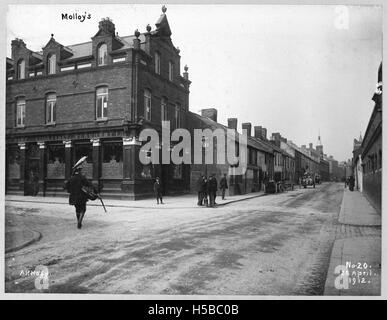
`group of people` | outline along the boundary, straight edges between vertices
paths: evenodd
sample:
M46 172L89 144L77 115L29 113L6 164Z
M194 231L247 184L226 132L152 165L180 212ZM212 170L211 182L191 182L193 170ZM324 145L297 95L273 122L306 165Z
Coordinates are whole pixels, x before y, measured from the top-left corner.
M70 179L65 183L64 188L69 194L69 204L75 207L78 229L82 229L82 224L86 211L86 204L89 199L88 194L85 190L87 188L94 193L98 192L92 184L82 173L82 166L73 167L72 175ZM208 178L204 175L201 176L197 182L198 192L198 205L201 206L205 205L206 206L213 207L217 204L216 199L218 188L218 183L215 174L211 174ZM153 187L155 196L158 204L163 204L162 189L162 184L159 177L156 177ZM221 190L222 200L225 200L225 192L228 187L226 174L224 174L219 183L219 189Z
M197 185L198 197L198 201L197 205L200 206L206 205L205 206L213 207L217 204L216 199L218 187L218 183L215 174L211 174L208 178L204 175L198 178ZM227 178L226 173L220 180L219 186L222 193L222 200L225 200L225 190L228 189Z

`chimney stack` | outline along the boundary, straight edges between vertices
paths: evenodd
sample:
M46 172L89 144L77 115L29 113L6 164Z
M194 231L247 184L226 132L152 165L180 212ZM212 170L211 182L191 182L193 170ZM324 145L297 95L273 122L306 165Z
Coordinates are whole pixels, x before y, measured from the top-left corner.
M112 20L111 19L107 17L108 18L103 18L99 23L99 30L101 30L105 32L106 33L110 34L114 36L115 34L115 26Z
M231 129L237 130L237 118L228 118L228 127Z
M213 108L208 108L206 109L202 109L201 111L201 115L204 117L210 118L212 120L216 122L217 122L217 109Z
M254 126L254 137L257 138L262 139L262 126Z
M139 33L138 29L136 29L134 35L135 35L135 39L133 39L133 45L134 49L139 50L140 48L140 39L139 41L140 31Z
M250 137L251 137L251 130L252 126L251 123L242 123L242 130L245 129L246 129L247 133L247 136Z
M265 140L267 140L267 129L266 128L262 128L262 138Z
M312 150L313 148L313 143L309 143L309 149Z

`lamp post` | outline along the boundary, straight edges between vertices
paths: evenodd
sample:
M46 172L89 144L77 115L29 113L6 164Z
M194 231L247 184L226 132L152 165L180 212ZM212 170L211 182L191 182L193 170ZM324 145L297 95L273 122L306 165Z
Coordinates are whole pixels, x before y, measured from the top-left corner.
M206 151L209 146L208 138L203 136L202 139L202 147L204 148L204 152L202 151L204 155L205 172L205 176L207 177L207 164L205 160L207 158L205 157Z

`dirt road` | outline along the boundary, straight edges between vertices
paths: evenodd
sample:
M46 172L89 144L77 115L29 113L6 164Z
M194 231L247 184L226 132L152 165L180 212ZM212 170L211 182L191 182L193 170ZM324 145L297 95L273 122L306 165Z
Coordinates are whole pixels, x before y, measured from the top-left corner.
M317 295L322 293L334 237L335 226L342 198L343 185L326 183L312 188L295 190L280 194L265 196L217 208L193 209L170 209L166 206L159 210L145 209L111 208L107 215L102 210L90 209L86 214L84 226L81 230L76 229L75 214L72 207L50 204L6 202L6 222L13 224L22 223L43 235L41 240L23 249L6 255L5 268L6 279L5 284L6 292L36 292L75 293L175 294L226 295ZM34 275L26 275L27 270L33 271L40 264L49 269L48 289L36 289Z

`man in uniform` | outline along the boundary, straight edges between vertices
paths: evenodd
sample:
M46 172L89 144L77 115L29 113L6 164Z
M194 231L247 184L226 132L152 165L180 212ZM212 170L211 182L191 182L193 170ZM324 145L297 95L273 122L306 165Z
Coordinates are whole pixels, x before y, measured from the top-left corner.
M81 229L83 220L86 210L86 203L88 200L87 195L83 190L82 192L82 187L86 187L93 188L95 192L95 190L92 184L87 180L85 176L83 176L81 170L83 169L80 167L75 167L73 170L73 174L69 181L67 181L65 185L65 189L70 193L69 198L69 204L74 205L76 210L77 224L78 229Z

